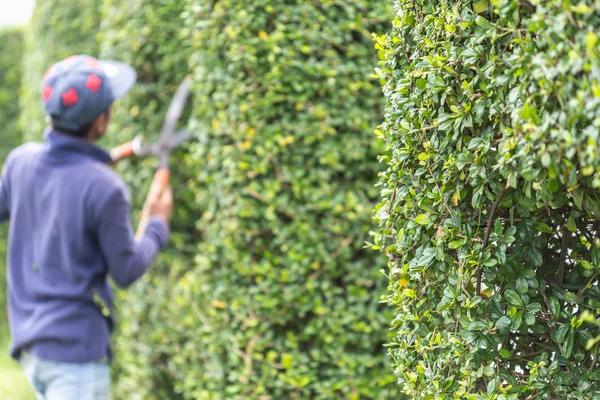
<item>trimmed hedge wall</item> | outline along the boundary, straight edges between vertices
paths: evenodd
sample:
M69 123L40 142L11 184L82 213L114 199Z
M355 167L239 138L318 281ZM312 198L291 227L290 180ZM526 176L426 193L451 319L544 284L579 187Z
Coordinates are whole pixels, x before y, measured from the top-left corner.
M43 107L40 95L40 87L44 74L55 62L74 54L88 54L97 57L98 47L96 36L100 21L100 15L99 6L102 0L37 0L32 19L26 32L26 49L24 55L23 83L20 100L21 108L20 125L23 132L25 141L42 140L43 131L46 126Z
M2 129L2 135L0 139L0 167L4 162L5 158L12 149L21 143L21 133L18 127L19 106L18 101L18 95L21 84L21 74L22 64L20 59L24 46L24 31L22 27L0 29L0 125ZM8 226L4 224L0 229L0 327L0 339L5 333L7 317L6 306L6 281L5 277L6 267L6 251Z
M187 153L185 149L172 154L172 177L176 207L171 227L172 235L170 246L159 258L142 281L119 295L116 306L118 313L118 334L113 341L117 361L114 373L116 380L115 391L121 399L179 399L174 392L175 379L168 361L175 349L168 338L181 322L172 317L172 290L180 276L192 266L199 236L195 228L196 220L202 211L189 210L198 194L191 189L188 180L195 178L195 171L188 170L180 161ZM101 58L117 59L131 64L138 73L138 83L128 95L116 102L105 145L114 146L141 134L149 140L156 140L172 97L188 70L188 62L191 49L182 33L180 18L184 5L183 1L162 2L143 0L124 2L105 0L102 7ZM156 159L125 161L116 168L130 186L133 211L141 209L153 174ZM185 365L180 372L188 371ZM189 112L181 119L187 120Z
M379 271L383 261L362 249L370 225L369 208L378 192L372 188L377 172L376 147L368 134L381 107L375 85L367 80L373 64L370 48L370 32L384 29L392 11L380 2L356 0L341 5L329 2L223 0L218 2L189 1L185 17L193 48L191 63L196 81L194 117L204 133L199 144L192 145L185 165L197 174L192 189L198 193L192 208L205 211L196 224L202 233L193 268L178 282L171 296L170 313L178 322L168 337L171 344L170 365L177 379L176 387L188 399L274 399L391 398L396 390L382 349L387 325L386 314L378 304L382 281Z
M391 259L389 303L397 308L393 323L396 334L390 351L401 387L413 399L463 398L470 399L600 399L600 376L598 372L598 343L592 340L599 332L586 314L600 312L599 268L600 166L598 133L600 129L600 55L597 28L600 23L599 2L482 0L442 1L400 0L395 2L398 12L389 35L376 37L381 63L380 76L388 102L385 121L377 132L388 148L382 159L389 169L380 175L384 198L376 213L380 226L373 247L385 250Z
M365 79L372 67L369 45L371 30L383 29L391 10L361 0L340 8L299 4L289 5L218 2L212 11L209 4L187 2L184 29L178 34L174 20L180 11L175 4L164 6L141 0L116 9L106 1L102 55L130 60L142 72L140 89L118 106L117 122L124 139L141 132L156 132L168 101L190 62L195 75L193 125L203 133L198 142L176 156L174 184L178 201L173 249L165 255L144 282L134 287L121 305L121 331L116 343L121 371L117 390L123 398L245 399L250 398L387 398L395 393L382 346L388 317L377 304L378 292L382 290L377 258L361 249L369 224L369 205L377 195L372 186L377 168L375 155L378 150L369 140L370 124L380 107L375 86ZM150 176L139 178L140 165L122 168L142 197ZM319 34L320 26L328 26L327 31Z

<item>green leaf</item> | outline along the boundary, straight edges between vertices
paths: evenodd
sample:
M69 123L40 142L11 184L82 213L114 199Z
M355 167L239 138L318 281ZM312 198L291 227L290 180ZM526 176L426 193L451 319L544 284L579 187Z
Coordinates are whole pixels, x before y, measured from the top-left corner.
M514 188L516 189L517 187L517 175L515 174L511 174L508 179L507 183L507 187Z
M534 270L530 269L525 269L522 274L525 278L530 279L534 278L536 274Z
M542 156L541 158L541 162L544 167L547 167L551 165L551 158L549 153L545 152Z
M483 373L484 375L489 377L494 375L495 373L495 371L493 367L491 366L487 366L483 368Z
M524 316L525 323L530 326L535 324L535 322L536 320L534 315L528 312L526 312Z
M600 264L600 249L598 246L594 246L594 247L591 254L591 258L592 262L595 266L599 266Z
M453 240L455 241L451 241L448 246L451 249L455 249L460 247L465 243L461 240Z
M486 11L489 5L489 1L487 0L479 0L481 1L476 1L473 5L474 11L477 13L482 13Z
M571 328L569 324L563 324L555 331L554 335L554 339L557 343L561 343L563 342L565 337Z
M502 358L509 359L511 356L511 352L505 349L501 349L499 352L499 353Z
M557 320L560 314L560 309L561 309L559 300L554 297L551 297L549 301L551 310L551 312Z
M562 353L563 357L568 358L570 358L573 350L575 333L572 330L569 335L568 335L563 347Z
M477 16L475 20L475 23L479 26L487 30L490 30L494 28L493 26L488 20L481 16Z
M569 303L576 304L583 304L584 300L585 299L581 296L570 292L565 292L564 295L564 300Z
M535 247L531 247L529 250L528 254L529 256L529 260L533 266L540 267L542 266L543 262L543 257L540 251Z
M529 288L528 284L527 279L523 277L519 277L517 280L516 285L517 292L523 294L527 293L527 292Z
M593 264L586 260L582 260L580 261L583 268L589 270L593 270L597 268L593 265Z
M569 216L567 222L566 226L569 231L572 232L576 232L578 228L575 222L575 219L571 216Z
M555 234L556 232L549 226L545 223L541 221L539 221L536 225L536 229L542 232L550 234Z
M475 331L486 330L488 325L480 321L475 321L470 323L467 329L471 331Z
M532 302L528 304L527 305L526 307L527 311L528 311L534 314L535 314L541 311L542 308L540 303L538 302Z
M508 303L514 306L518 307L522 307L525 305L520 297L515 291L511 290L507 290L504 296Z
M512 321L509 317L505 316L503 316L497 321L496 322L496 327L499 329L501 329L509 327L512 322Z
M426 225L430 223L431 222L430 218L430 214L419 214L415 219L416 222L421 225Z

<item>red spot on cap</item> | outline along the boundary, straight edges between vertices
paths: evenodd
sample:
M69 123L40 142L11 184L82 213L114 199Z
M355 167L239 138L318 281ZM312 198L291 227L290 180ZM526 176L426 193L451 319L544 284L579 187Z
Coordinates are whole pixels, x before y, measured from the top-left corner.
M49 101L48 100L52 95L54 91L54 89L50 86L47 84L43 87L42 92L42 96L45 101Z
M73 87L66 92L61 93L62 98L65 106L70 106L76 104L79 100L79 98L77 92Z
M91 92L97 92L99 89L102 83L102 81L98 76L94 74L90 74L86 83L85 86L90 89Z
M87 57L84 61L87 65L93 68L99 68L100 66L100 62L95 58L91 57Z

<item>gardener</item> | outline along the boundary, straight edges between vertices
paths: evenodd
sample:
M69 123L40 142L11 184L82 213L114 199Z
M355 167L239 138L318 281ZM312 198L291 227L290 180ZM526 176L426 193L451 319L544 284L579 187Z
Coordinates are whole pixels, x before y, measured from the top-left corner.
M64 400L110 399L110 334L112 330L112 291L106 278L110 275L119 287L127 287L142 276L169 239L168 225L172 212L172 195L170 187L145 210L152 216L143 237L136 243L130 221L130 208L125 185L107 164L112 160L108 153L93 144L105 135L110 120L112 103L130 90L136 79L135 71L128 65L116 62L100 62L90 56L75 56L55 64L47 73L42 83L41 95L52 126L46 132L46 144L26 144L13 151L7 158L0 182L0 221L10 219L8 270L8 302L10 331L12 339L11 356L20 361L38 399Z

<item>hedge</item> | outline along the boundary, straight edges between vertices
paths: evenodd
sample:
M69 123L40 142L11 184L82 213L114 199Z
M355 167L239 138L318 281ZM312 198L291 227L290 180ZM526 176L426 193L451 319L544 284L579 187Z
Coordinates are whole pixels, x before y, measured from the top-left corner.
M2 136L0 140L0 166L2 165L9 152L21 142L21 133L18 127L18 118L19 112L18 95L21 84L21 61L18 56L23 53L23 28L18 27L0 29L0 125L2 129ZM5 223L0 229L0 326L6 326L7 317L6 312L6 281L5 277L6 265L6 241L8 228ZM5 328L0 328L0 339L5 333Z
M600 22L599 2L488 0L478 1L450 1L396 0L397 16L389 34L375 37L381 61L378 72L387 100L385 121L376 132L388 148L381 158L388 170L380 174L383 199L375 211L380 226L372 246L387 253L391 262L388 303L397 309L393 322L395 334L390 350L401 389L413 399L463 398L472 399L600 399L600 376L597 370L598 344L592 340L599 332L586 313L597 314L600 310L599 270L600 166L598 135L600 127L600 57L597 29Z
M96 37L100 21L99 6L102 0L37 0L32 19L26 33L26 48L24 54L23 82L20 100L21 108L20 125L26 141L42 139L42 134L46 124L42 102L40 96L40 85L44 74L48 68L58 61L73 54L88 54L94 56L98 55L98 45Z
M177 205L171 226L172 233L171 244L140 282L125 292L120 292L116 301L118 332L112 343L117 356L114 374L116 379L115 390L118 397L125 399L178 399L174 391L175 380L165 360L171 357L174 349L168 338L171 330L181 322L170 315L172 307L172 287L186 270L192 266L199 236L194 226L202 210L190 210L196 194L187 182L195 177L195 172L185 168L179 160L187 154L186 149L173 153L172 177ZM140 134L149 140L156 140L173 94L188 71L190 47L181 31L180 15L184 6L184 1L161 2L144 0L124 2L105 0L102 6L101 45L100 57L106 59L117 59L131 64L138 73L138 82L129 94L115 103L112 120L105 145L110 146L125 142ZM141 208L151 180L156 159L125 161L117 169L129 185L134 213ZM187 120L189 112L181 119ZM187 371L188 367L184 366L181 372Z
M375 82L367 80L374 62L370 48L370 31L383 30L392 15L390 6L359 0L340 6L331 3L224 1L214 3L189 1L179 10L176 2L136 1L126 4L104 2L103 56L117 56L133 63L141 71L140 88L117 106L115 131L125 139L142 132L150 136L157 131L168 101L184 73L191 72L194 78L192 125L201 134L198 142L176 154L174 183L177 201L173 246L142 282L131 290L120 305L120 330L116 341L119 369L117 391L122 398L219 399L321 399L340 398L385 399L397 393L383 348L389 316L377 301L385 283L379 272L384 260L362 249L370 224L369 210L378 194L372 185L376 178L378 145L373 143L369 133L382 108ZM134 200L139 201L146 189L153 164L149 161L120 167L131 183ZM178 33L177 17L181 12L183 25Z

